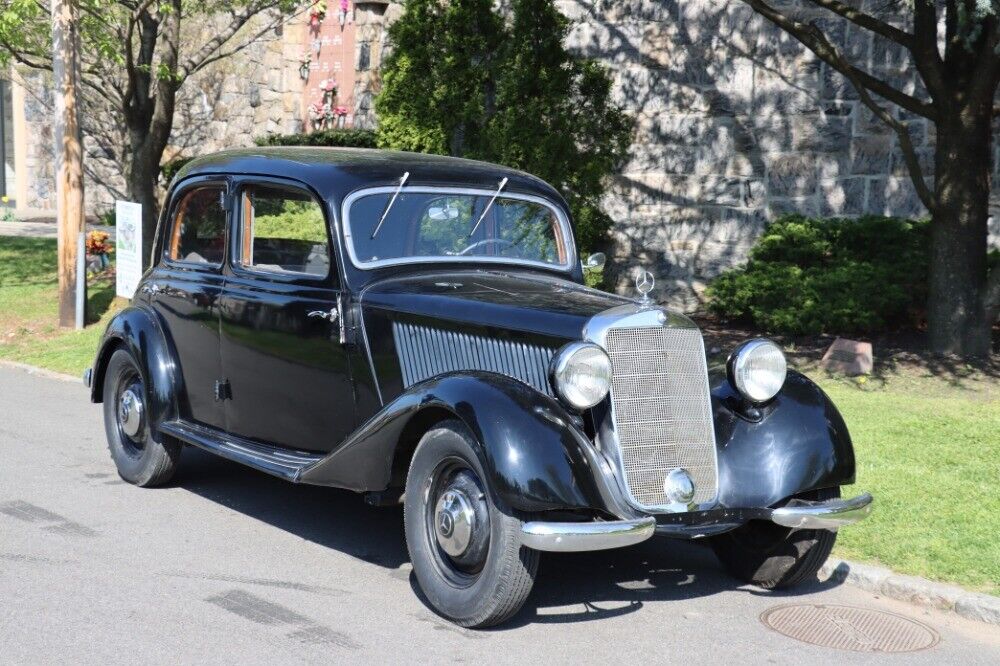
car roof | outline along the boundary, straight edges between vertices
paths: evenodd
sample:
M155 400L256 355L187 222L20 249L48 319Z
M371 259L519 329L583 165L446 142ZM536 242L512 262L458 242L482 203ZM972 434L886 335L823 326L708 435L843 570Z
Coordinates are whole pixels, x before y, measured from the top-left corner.
M190 176L220 174L262 175L294 178L310 186L323 196L335 198L338 205L351 191L362 188L397 184L404 173L410 172L407 185L466 187L489 190L496 189L502 179L508 178L505 191L542 196L566 207L565 201L554 188L540 179L524 172L481 161L427 154L372 149L332 147L290 146L286 147L261 147L226 150L194 159L184 166L175 179L175 183Z

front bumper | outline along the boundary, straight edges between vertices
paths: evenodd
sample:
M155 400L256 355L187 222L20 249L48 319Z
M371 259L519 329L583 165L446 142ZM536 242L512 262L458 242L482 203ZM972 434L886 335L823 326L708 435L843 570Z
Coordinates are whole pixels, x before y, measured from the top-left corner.
M873 497L869 492L850 499L836 499L818 502L810 502L795 500L784 506L773 510L770 519L778 525L793 528L820 529L836 529L842 526L853 524L865 518L870 514Z
M870 514L873 498L868 492L850 499L837 499L815 502L796 500L776 509L719 510L688 514L672 514L674 521L671 529L658 528L656 518L648 516L631 520L582 522L545 522L535 521L524 523L521 530L521 544L536 550L555 552L572 552L601 550L629 546L645 541L658 531L669 536L694 538L732 529L750 520L768 520L786 527L800 529L834 529L861 521Z
M544 522L534 521L522 524L521 537L522 544L536 550L554 552L572 552L602 550L633 545L646 540L652 536L655 530L656 523L654 517L645 517L633 520L576 523L572 522Z

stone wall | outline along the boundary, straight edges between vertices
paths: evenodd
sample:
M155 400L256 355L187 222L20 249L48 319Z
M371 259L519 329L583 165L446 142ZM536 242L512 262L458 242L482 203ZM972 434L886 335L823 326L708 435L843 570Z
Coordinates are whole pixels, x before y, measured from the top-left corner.
M763 19L739 0L627 0L557 0L556 4L573 23L567 46L575 52L605 62L613 78L615 99L636 119L636 134L628 161L604 202L616 223L614 230L615 287L628 292L637 265L647 266L657 277L661 294L677 306L692 308L700 303L705 282L723 269L740 262L768 219L787 212L829 216L870 213L910 216L926 215L910 181L894 134L865 108L848 82L817 59L798 42ZM913 92L920 85L899 48L829 13L803 2L778 2L802 18L817 19L838 46L867 69ZM903 115L928 176L933 175L933 123Z

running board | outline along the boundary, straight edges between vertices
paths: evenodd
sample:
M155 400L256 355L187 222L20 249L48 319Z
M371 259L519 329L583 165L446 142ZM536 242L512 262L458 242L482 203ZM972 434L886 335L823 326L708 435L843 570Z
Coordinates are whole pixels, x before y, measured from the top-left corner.
M159 430L184 442L198 447L222 457L292 482L298 482L303 471L308 467L324 458L324 454L286 449L253 442L203 426L179 421L164 422L159 426Z

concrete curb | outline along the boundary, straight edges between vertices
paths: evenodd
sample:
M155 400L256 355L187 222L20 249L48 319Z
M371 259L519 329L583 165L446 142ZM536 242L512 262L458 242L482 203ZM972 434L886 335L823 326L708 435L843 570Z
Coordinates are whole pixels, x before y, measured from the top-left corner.
M886 568L842 560L830 557L819 572L820 579L847 583L873 593L917 605L953 612L966 619L1000 626L1000 597L972 592L956 586L933 582L919 577L903 575Z
M35 375L58 380L83 384L82 376L78 377L45 369L19 362L0 359L0 366L7 367L19 370Z

